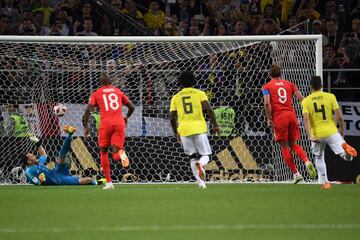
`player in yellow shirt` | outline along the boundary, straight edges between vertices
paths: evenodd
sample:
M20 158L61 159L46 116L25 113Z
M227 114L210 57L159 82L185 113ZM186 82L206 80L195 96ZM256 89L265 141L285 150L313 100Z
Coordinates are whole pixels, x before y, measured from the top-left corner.
M326 145L329 145L333 152L347 161L352 161L353 157L357 156L357 151L344 141L344 119L336 99L335 95L321 91L322 83L320 76L313 76L310 84L313 92L302 101L304 124L305 130L309 139L312 143L312 148L315 159L315 163L319 178L319 183L322 184L324 189L330 189L331 187L327 177L326 165L324 158L324 152ZM335 113L336 119L339 126L339 132L333 117L333 112Z
M203 113L203 108L207 111L214 130L220 136L220 130L216 121L215 115L206 95L203 91L193 88L196 82L194 74L190 71L182 71L179 77L179 81L182 87L182 89L171 98L170 115L171 125L178 142L181 141L184 151L190 158L190 163L191 169L198 183L200 188L206 188L205 179L205 171L203 168L209 161L209 156L212 152L207 135L207 127ZM178 126L176 125L176 118L178 119ZM198 159L197 153L201 155Z

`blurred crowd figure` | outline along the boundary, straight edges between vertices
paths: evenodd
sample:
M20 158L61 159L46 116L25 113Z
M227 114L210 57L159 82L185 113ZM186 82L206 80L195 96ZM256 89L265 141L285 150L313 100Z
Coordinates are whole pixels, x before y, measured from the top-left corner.
M114 11L147 28L155 35L172 36L245 35L303 34L323 34L324 68L351 69L360 67L360 1L355 0L216 0L104 0ZM113 18L108 14L102 14L98 6L94 5L95 1L81 0L0 0L0 35L30 35L85 36L110 35L114 36L139 35L131 26L120 26L115 24ZM330 81L333 88L347 88L360 87L359 81L352 81L360 76L357 72L324 72L324 81ZM350 100L357 97L340 90L339 95L339 100ZM8 64L4 63L4 68Z

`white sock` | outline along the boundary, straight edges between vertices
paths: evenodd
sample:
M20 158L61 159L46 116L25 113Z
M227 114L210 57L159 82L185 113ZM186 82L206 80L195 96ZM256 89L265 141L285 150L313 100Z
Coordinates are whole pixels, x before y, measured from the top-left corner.
M195 177L198 183L200 183L202 181L199 176L197 169L195 165L196 160L195 159L191 159L190 163L191 169L193 173L193 174Z
M106 186L112 186L113 185L111 181L109 182L108 183L107 181Z
M206 156L202 156L199 160L199 161L202 167L203 166L204 166L208 164L209 160L209 156L205 155Z
M293 174L294 178L297 177L302 177L302 175L298 172Z
M315 157L315 163L316 169L318 173L319 178L319 182L320 184L324 184L324 183L328 182L327 171L326 165L324 159Z

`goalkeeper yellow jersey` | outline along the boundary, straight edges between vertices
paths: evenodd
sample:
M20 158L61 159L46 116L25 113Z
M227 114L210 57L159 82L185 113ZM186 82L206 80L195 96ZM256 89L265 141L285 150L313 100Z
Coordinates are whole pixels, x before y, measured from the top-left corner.
M207 128L202 109L202 101L208 101L207 95L203 91L193 88L184 88L172 97L170 107L170 111L176 111L178 116L178 132L180 136L188 136L205 133L207 132Z
M334 94L318 91L311 94L305 98L302 102L303 113L309 113L309 117L311 126L311 133L313 137L318 138L322 138L330 136L338 132L334 119L333 114L335 110L339 109L339 105Z

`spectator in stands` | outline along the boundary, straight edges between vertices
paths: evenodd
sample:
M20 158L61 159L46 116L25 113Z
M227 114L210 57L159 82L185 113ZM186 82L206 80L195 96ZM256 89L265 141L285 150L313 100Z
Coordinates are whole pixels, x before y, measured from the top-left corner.
M17 30L17 34L22 35L36 35L36 28L33 23L29 20L24 20L19 26Z
M255 15L260 15L259 13L251 12L250 5L248 0L242 0L240 6L237 10L237 12L236 14L238 19L242 20L246 23L249 23L251 18ZM252 16L251 15L252 13Z
M331 73L331 86L334 88L338 88L331 91L336 95L339 100L346 100L351 101L353 98L353 91L343 90L340 89L343 88L352 88L354 84L356 79L350 79L353 74L352 74L348 72L343 72L340 70L339 72L335 72ZM345 49L341 48L340 48L336 54L334 60L330 66L331 69L346 69L353 68L356 66L355 62L351 61L349 57L348 57Z
M319 12L315 10L316 4L316 0L308 0L306 1L302 1L300 6L297 12L297 16L300 18L308 19L309 18L313 20L315 20L320 19L320 15L321 16Z
M61 8L58 12L56 17L56 21L60 21L61 22L61 26L59 23L60 31L60 35L65 36L69 36L74 35L73 18L69 16L68 15L65 9L66 8Z
M175 14L180 22L182 21L186 23L186 24L190 24L190 21L191 17L195 15L194 9L191 9L189 5L189 0L178 0L176 4L172 7L171 12L172 15Z
M17 4L17 8L18 10L20 15L22 15L25 10L28 9L29 9L29 0L19 0Z
M273 5L271 4L269 4L265 6L263 14L263 18L266 19L273 19L276 23L276 24L280 25L280 20L278 16L275 16L273 8Z
M352 20L352 30L355 34L358 39L360 39L360 17L354 17Z
M235 24L235 20L234 11L230 9L225 9L223 13L221 23L221 25L223 25L225 29L225 34L223 35L227 35L232 32Z
M184 36L188 35L188 24L184 21L180 21L179 24L177 31L177 35L180 36Z
M41 0L41 7L34 9L34 13L36 11L42 11L44 14L44 25L46 26L50 26L52 15L54 13L54 9L49 5L49 0Z
M217 36L221 36L228 35L227 31L224 25L222 24L218 24L218 25L215 29L215 33Z
M312 25L312 34L321 34L323 38L322 39L323 46L324 46L328 45L328 41L327 37L323 34L322 29L322 21L320 20L313 20Z
M46 36L44 35L49 35L50 31L50 28L44 25L44 13L41 11L35 11L34 14L34 26L36 27L36 31L37 35Z
M50 30L49 35L54 36L61 36L62 34L61 32L62 24L60 19L56 19L54 23L51 26Z
M81 11L79 15L80 16L73 16L74 20L73 27L74 25L74 33L82 31L84 28L83 24L85 19L87 18L91 18L93 22L93 31L97 33L99 32L103 21L103 19L94 12L92 10L91 4L88 2L84 2L82 6L81 7Z
M261 25L256 29L255 34L260 35L275 35L281 32L283 30L276 24L275 20L271 19L265 19L262 25Z
M165 13L161 10L159 8L159 3L155 0L151 0L149 4L148 11L149 12L145 13L144 18L145 26L155 33L157 35L163 35L164 33L165 19Z
M123 4L121 0L112 0L111 2L111 6L116 9L120 11L122 10L123 6Z
M83 36L97 36L98 34L94 32L93 31L93 22L91 18L85 18L83 23L84 29L83 31L77 33L76 35Z
M331 44L335 46L337 48L339 48L341 40L343 35L342 33L338 31L338 28L337 23L335 19L327 19L326 22L326 27L327 33L326 31L326 36L328 39L329 44Z
M0 12L1 15L4 15L10 18L11 27L12 29L16 28L17 25L20 19L20 14L17 8L15 8L14 0L4 0L4 5L1 7Z
M344 34L340 44L341 47L344 47L345 44L344 43L346 39L352 40L352 38L356 38L353 40L359 40L360 38L360 18L356 17L354 18L353 18L351 26L352 26L352 31Z
M237 20L235 23L234 28L232 34L233 35L246 35L246 25L244 21L242 20Z
M168 36L174 36L178 35L178 25L177 16L175 15L171 15L173 16L169 19L166 19L165 30L165 35Z
M137 7L133 1L134 0L127 0L125 3L125 7L123 8L121 12L128 15L129 16L138 22L144 25L144 21L142 13L139 11L138 11Z
M9 35L13 34L13 32L11 28L11 20L8 16L4 15L1 15L0 20L0 35Z
M350 15L351 18L357 17L360 17L360 6L355 7L351 12Z
M335 62L335 57L337 50L334 45L328 44L325 47L323 57L323 67L326 69L330 69L333 64L334 60Z
M257 14L256 15L252 15L250 21L247 23L249 23L248 27L249 25L247 33L250 35L254 35L256 30L257 29L262 26L264 20L262 16L263 15Z
M294 35L303 34L303 33L299 25L298 18L296 15L292 15L294 16L290 16L288 22L288 29L286 30L286 34Z
M33 11L29 9L25 9L22 14L21 19L19 22L20 23L24 21L24 20L28 20L32 22L33 22L34 18L33 20Z
M344 51L344 54L348 57L350 61L349 61L353 66L355 62L356 62L358 57L358 53L360 49L360 41L353 32L348 32L350 33L345 33L342 41L340 45L340 51Z
M324 8L324 4L318 8L321 13L322 16L327 19L330 18L336 19L337 17L337 7L336 0L327 0Z

